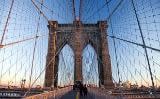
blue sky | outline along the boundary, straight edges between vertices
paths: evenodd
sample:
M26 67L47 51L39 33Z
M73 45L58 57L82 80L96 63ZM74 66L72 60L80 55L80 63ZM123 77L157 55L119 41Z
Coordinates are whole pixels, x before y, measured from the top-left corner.
M8 43L28 38L33 37L37 34L40 35L45 35L45 36L38 38L36 47L35 58L33 68L33 73L32 82L44 68L45 65L48 45L48 29L47 27L48 23L46 19L42 16L40 16L30 0L15 0L9 21L6 30L4 39L3 44L8 44ZM108 36L109 48L112 65L112 74L114 81L118 82L117 67L116 63L120 64L119 65L120 75L120 79L123 81L129 80L133 83L143 84L147 85L151 85L150 77L144 50L143 48L133 44L128 43L115 39L115 47L114 46L113 39ZM5 84L9 82L13 85L19 85L21 79L27 79L28 84L29 78L31 65L33 54L33 48L35 39L31 40L27 41L13 45L4 47L5 48L0 49L0 66L1 84ZM148 46L155 48L160 49L160 0L132 0L134 1L140 23L146 44ZM117 37L127 40L136 42L142 44L142 42L138 26L132 4L131 5L131 0L123 0L122 4L118 8L108 21L109 26L107 31L109 35L113 35L113 34ZM105 4L106 0L83 0L82 5L82 23L95 23L99 20L106 20L109 15L113 10L116 6L120 0L111 0L108 4L109 12L106 4L103 8L104 3ZM49 20L56 20L60 23L72 23L73 19L72 6L72 0L44 0L44 4L41 9ZM149 56L152 71L154 75L154 81L158 86L160 79L160 52L155 51L153 50L147 49ZM1 39L4 28L11 3L12 0L2 0L0 4L0 37ZM44 73L43 73L36 83L37 84L43 85ZM78 16L79 0L75 0L76 11L76 15ZM83 52L86 53L93 53L92 47L89 47L89 52ZM42 0L34 0L36 4L40 7L41 6L38 2ZM117 59L116 61L114 49L116 47L117 55ZM37 33L37 26L38 22L40 23ZM66 49L67 51L72 53L71 49ZM65 77L62 72L60 77ZM39 15L41 19L38 21ZM71 66L67 68L72 68ZM89 60L92 61L92 59ZM93 78L96 79L96 77Z

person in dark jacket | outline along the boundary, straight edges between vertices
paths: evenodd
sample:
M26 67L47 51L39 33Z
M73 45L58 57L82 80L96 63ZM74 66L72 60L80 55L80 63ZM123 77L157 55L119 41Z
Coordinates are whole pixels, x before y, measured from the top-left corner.
M86 84L83 86L83 90L84 96L87 96L88 90Z
M83 97L83 84L80 84L79 87L81 97L82 95Z

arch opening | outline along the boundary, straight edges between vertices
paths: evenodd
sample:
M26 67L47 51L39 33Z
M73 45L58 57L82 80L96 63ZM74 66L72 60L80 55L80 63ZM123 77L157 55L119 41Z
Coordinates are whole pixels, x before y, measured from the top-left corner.
M82 55L82 67L83 83L86 84L91 84L91 85L99 87L99 78L98 65L97 54L95 50L91 44L87 44L87 45L84 49Z
M58 86L62 87L73 84L74 82L74 53L71 47L67 44L62 48L62 49L59 54L59 58L58 69Z

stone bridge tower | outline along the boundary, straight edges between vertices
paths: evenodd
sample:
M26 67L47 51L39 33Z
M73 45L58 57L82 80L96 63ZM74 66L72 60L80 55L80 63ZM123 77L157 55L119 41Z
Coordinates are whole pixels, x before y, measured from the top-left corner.
M97 24L82 24L82 22L78 20L77 20L72 23L74 24L58 24L58 22L56 21L49 21L49 26L48 24L49 32L49 36L48 51L46 65L45 80L44 85L45 87L49 87L53 86L53 87L57 85L57 79L58 73L57 75L58 67L58 60L59 62L58 54L65 44L66 44L70 45L74 52L75 58L75 65L74 76L75 80L83 80L82 71L82 52L85 47L87 44L91 44L94 48L97 54L98 59L98 63L99 75L100 82L105 88L109 89L114 87L114 85L112 81L112 78L111 63L108 48L107 34L106 31L108 30L106 30L108 26L106 21L98 21Z

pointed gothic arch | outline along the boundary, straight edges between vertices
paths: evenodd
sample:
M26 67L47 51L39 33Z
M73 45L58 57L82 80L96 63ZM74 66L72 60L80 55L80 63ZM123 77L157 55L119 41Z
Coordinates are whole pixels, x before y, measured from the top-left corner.
M57 85L56 73L58 72L58 63L59 59L57 54L56 56L57 51L67 43L71 46L74 52L75 57L74 74L74 81L79 80L83 80L82 71L82 55L83 49L86 45L86 44L90 42L97 54L98 61L99 73L100 84L104 85L107 89L115 87L112 81L112 76L111 65L108 47L107 36L106 30L108 26L106 21L98 21L98 23L96 24L82 24L82 22L78 20L76 20L72 23L68 24L58 24L58 22L56 21L49 21L49 26L48 24L49 32L50 36L49 34L48 52L47 56L45 80L44 86L46 87L55 86ZM52 61L54 62L49 62ZM49 65L47 64L50 63ZM53 81L54 78L55 80ZM53 57L53 61L52 59Z
M70 45L66 43L63 47L59 53L59 58L58 69L58 73L57 77L58 77L57 85L62 87L66 85L73 84L74 80L74 54L73 50L70 46Z
M97 54L94 48L91 44L87 44L85 48L83 49L82 56L82 67L83 83L86 84L90 84L94 85L99 86L99 70L98 65Z

